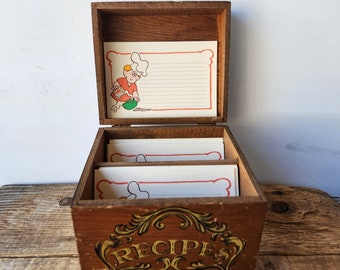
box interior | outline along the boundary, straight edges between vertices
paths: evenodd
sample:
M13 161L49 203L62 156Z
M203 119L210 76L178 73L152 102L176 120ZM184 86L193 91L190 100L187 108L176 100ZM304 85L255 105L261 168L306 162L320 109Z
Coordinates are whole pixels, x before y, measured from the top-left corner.
M227 198L225 199L236 199L242 197L253 197L259 196L260 192L246 163L242 154L239 149L236 149L234 140L229 130L222 126L200 126L192 127L145 127L123 128L103 128L99 130L96 140L80 180L80 189L78 192L78 201L93 201L94 185L94 176L93 172L96 167L107 164L106 159L106 145L110 139L163 138L201 138L222 137L224 141L226 160L222 161L210 161L178 162L171 162L170 164L177 166L188 164L194 164L199 166L201 164L217 164L226 163L237 164L239 169L239 184L240 196ZM118 200L99 200L111 204L116 204L122 202ZM131 163L118 163L112 166L131 166ZM155 163L152 162L148 163L139 163L140 166L147 166Z

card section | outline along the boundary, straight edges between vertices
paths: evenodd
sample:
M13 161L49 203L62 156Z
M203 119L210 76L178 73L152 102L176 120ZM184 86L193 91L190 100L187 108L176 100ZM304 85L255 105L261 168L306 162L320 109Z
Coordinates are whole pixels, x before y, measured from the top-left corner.
M237 160L229 160L223 137L205 137L201 138L178 138L126 139L111 139L106 142L106 158L103 162L97 163L94 172L94 200L113 199L137 199L160 198L209 197L220 197L239 196L239 176Z
M225 160L223 138L174 138L172 139L122 139L110 140L110 142L107 146L107 162L144 162L167 161L183 161L206 160Z
M113 167L103 167L96 169L94 173L95 187L95 199L139 199L162 198L205 197L223 197L238 196L238 170L237 165L203 165L199 166L195 165L161 166L156 165L154 166L135 166Z

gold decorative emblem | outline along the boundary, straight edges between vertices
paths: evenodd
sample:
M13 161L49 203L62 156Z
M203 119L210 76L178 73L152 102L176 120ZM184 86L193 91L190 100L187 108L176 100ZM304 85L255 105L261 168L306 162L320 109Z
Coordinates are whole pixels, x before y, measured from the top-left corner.
M227 225L223 223L219 223L214 219L210 213L198 213L182 207L167 207L142 215L133 214L129 225L120 224L114 227L114 233L110 235L110 239L103 242L97 242L95 249L96 253L104 264L111 270L141 270L145 269L178 270L208 269L229 270L245 247L245 241L233 236ZM174 218L180 219L180 225L174 224Z

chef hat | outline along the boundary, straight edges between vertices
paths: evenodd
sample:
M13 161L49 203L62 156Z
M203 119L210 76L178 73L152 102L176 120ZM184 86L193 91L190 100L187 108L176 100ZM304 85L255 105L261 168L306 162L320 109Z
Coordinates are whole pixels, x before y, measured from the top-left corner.
M138 52L133 52L130 57L132 62L131 67L134 72L140 76L146 77L147 75L147 69L149 64L148 61L144 60L142 60Z

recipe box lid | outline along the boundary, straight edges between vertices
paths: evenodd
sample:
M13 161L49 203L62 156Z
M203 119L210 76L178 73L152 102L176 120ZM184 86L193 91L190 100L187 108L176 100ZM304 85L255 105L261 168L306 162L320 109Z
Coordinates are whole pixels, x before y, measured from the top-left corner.
M100 2L92 3L92 15L94 48L99 110L99 123L105 125L161 124L215 124L227 121L227 104L230 34L230 2L199 1L197 2ZM198 87L194 87L186 73L187 69L180 73L171 73L172 77L183 76L183 80L190 86L180 87L175 96L172 89L178 89L171 84L174 80L166 86L164 78L152 71L153 62L148 59L157 46L163 46L171 41L170 48L176 43L181 42L175 46L181 46L185 43L189 47L196 42L193 49L163 49L170 54L158 58L166 68L169 61L175 58L169 53L184 52L178 59L188 57L185 61L190 61L190 53L196 56L203 55L202 50L196 49L196 45L201 46L199 42L215 43L216 50L208 56L209 60L208 71L202 77L198 71L189 68L190 77L197 79ZM137 106L136 100L131 100L126 103L122 101L114 106L115 100L112 95L114 82L119 77L112 70L118 67L121 77L126 76L123 66L115 65L116 56L125 57L123 61L129 62L131 68L134 64L132 54L136 52L134 58L138 57L147 62L146 65L149 70L146 78L142 72L139 79L136 83L141 101L149 89L145 82L151 82L158 86L151 89L158 91L155 97L159 98L158 94L162 94L165 100L178 104L178 108L169 107L151 108ZM110 50L110 44L120 43L123 47L126 41L133 49ZM153 43L150 50L146 49L139 51L139 46L145 42ZM201 97L195 91L204 84L208 85ZM203 100L202 104L196 104L196 98ZM215 71L210 64L215 61ZM162 84L158 84L160 79L164 80ZM200 78L205 78L202 84ZM180 96L183 92L185 97Z

